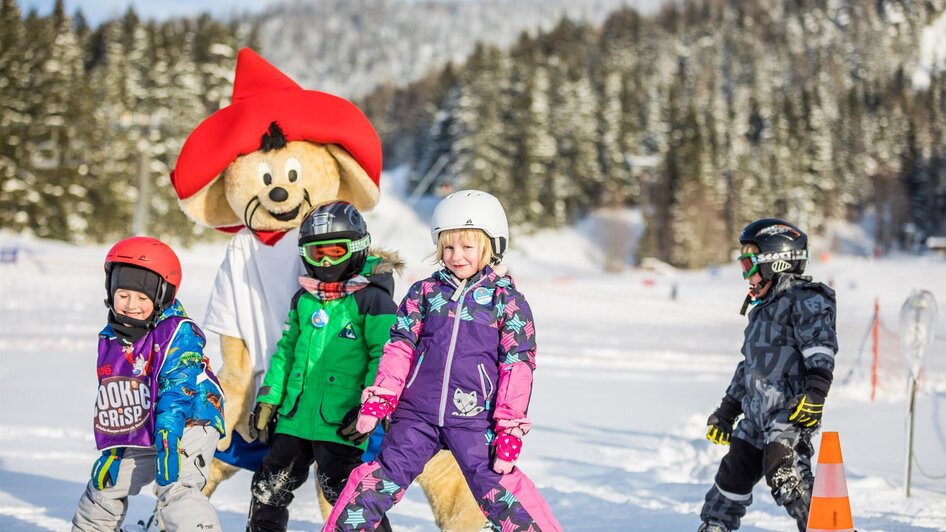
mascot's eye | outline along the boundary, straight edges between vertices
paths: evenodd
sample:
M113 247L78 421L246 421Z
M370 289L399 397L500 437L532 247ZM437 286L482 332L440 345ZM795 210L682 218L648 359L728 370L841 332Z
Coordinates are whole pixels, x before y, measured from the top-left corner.
M301 172L301 164L295 157L290 157L286 162L285 166L287 178L288 178L289 182L296 182Z
M259 163L258 170L258 175L264 185L268 186L273 182L272 175L272 171L270 167L267 163Z

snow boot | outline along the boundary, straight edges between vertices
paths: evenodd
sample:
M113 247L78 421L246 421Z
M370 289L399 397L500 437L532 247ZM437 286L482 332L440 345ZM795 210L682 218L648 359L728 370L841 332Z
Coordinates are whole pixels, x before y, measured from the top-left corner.
M714 522L703 522L699 528L697 532L730 532L729 528L728 528L721 524Z

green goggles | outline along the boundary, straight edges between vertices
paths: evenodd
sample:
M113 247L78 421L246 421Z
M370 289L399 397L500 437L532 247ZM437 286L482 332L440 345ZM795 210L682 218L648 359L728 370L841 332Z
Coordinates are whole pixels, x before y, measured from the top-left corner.
M339 239L310 242L300 245L299 253L307 263L316 266L333 266L338 265L350 259L353 253L368 249L371 236L367 235L359 240L345 239Z
M789 270L792 266L789 261L802 260L807 260L809 257L807 250L793 250L789 251L766 253L746 253L739 256L737 260L743 273L744 279L748 279L753 275L759 271L759 265L765 263L773 263L772 270L776 273Z
M741 267L744 279L748 279L757 272L759 268L759 264L755 253L747 253L739 256L737 261L740 266Z

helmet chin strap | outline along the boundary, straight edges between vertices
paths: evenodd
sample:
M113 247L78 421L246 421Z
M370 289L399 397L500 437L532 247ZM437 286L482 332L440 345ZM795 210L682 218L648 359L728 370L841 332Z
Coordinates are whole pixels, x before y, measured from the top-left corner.
M754 286L750 286L748 293L744 301L740 311L740 315L745 315L749 305L759 297L772 283L772 279L766 280Z

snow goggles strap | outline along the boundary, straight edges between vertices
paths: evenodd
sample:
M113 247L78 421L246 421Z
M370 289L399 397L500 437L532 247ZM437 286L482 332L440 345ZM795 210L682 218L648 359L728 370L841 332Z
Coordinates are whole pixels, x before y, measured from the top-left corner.
M331 240L310 242L300 245L299 250L300 254L306 262L314 266L331 266L338 265L348 260L355 253L367 249L370 243L370 235L368 235L358 240L346 239L335 239Z

